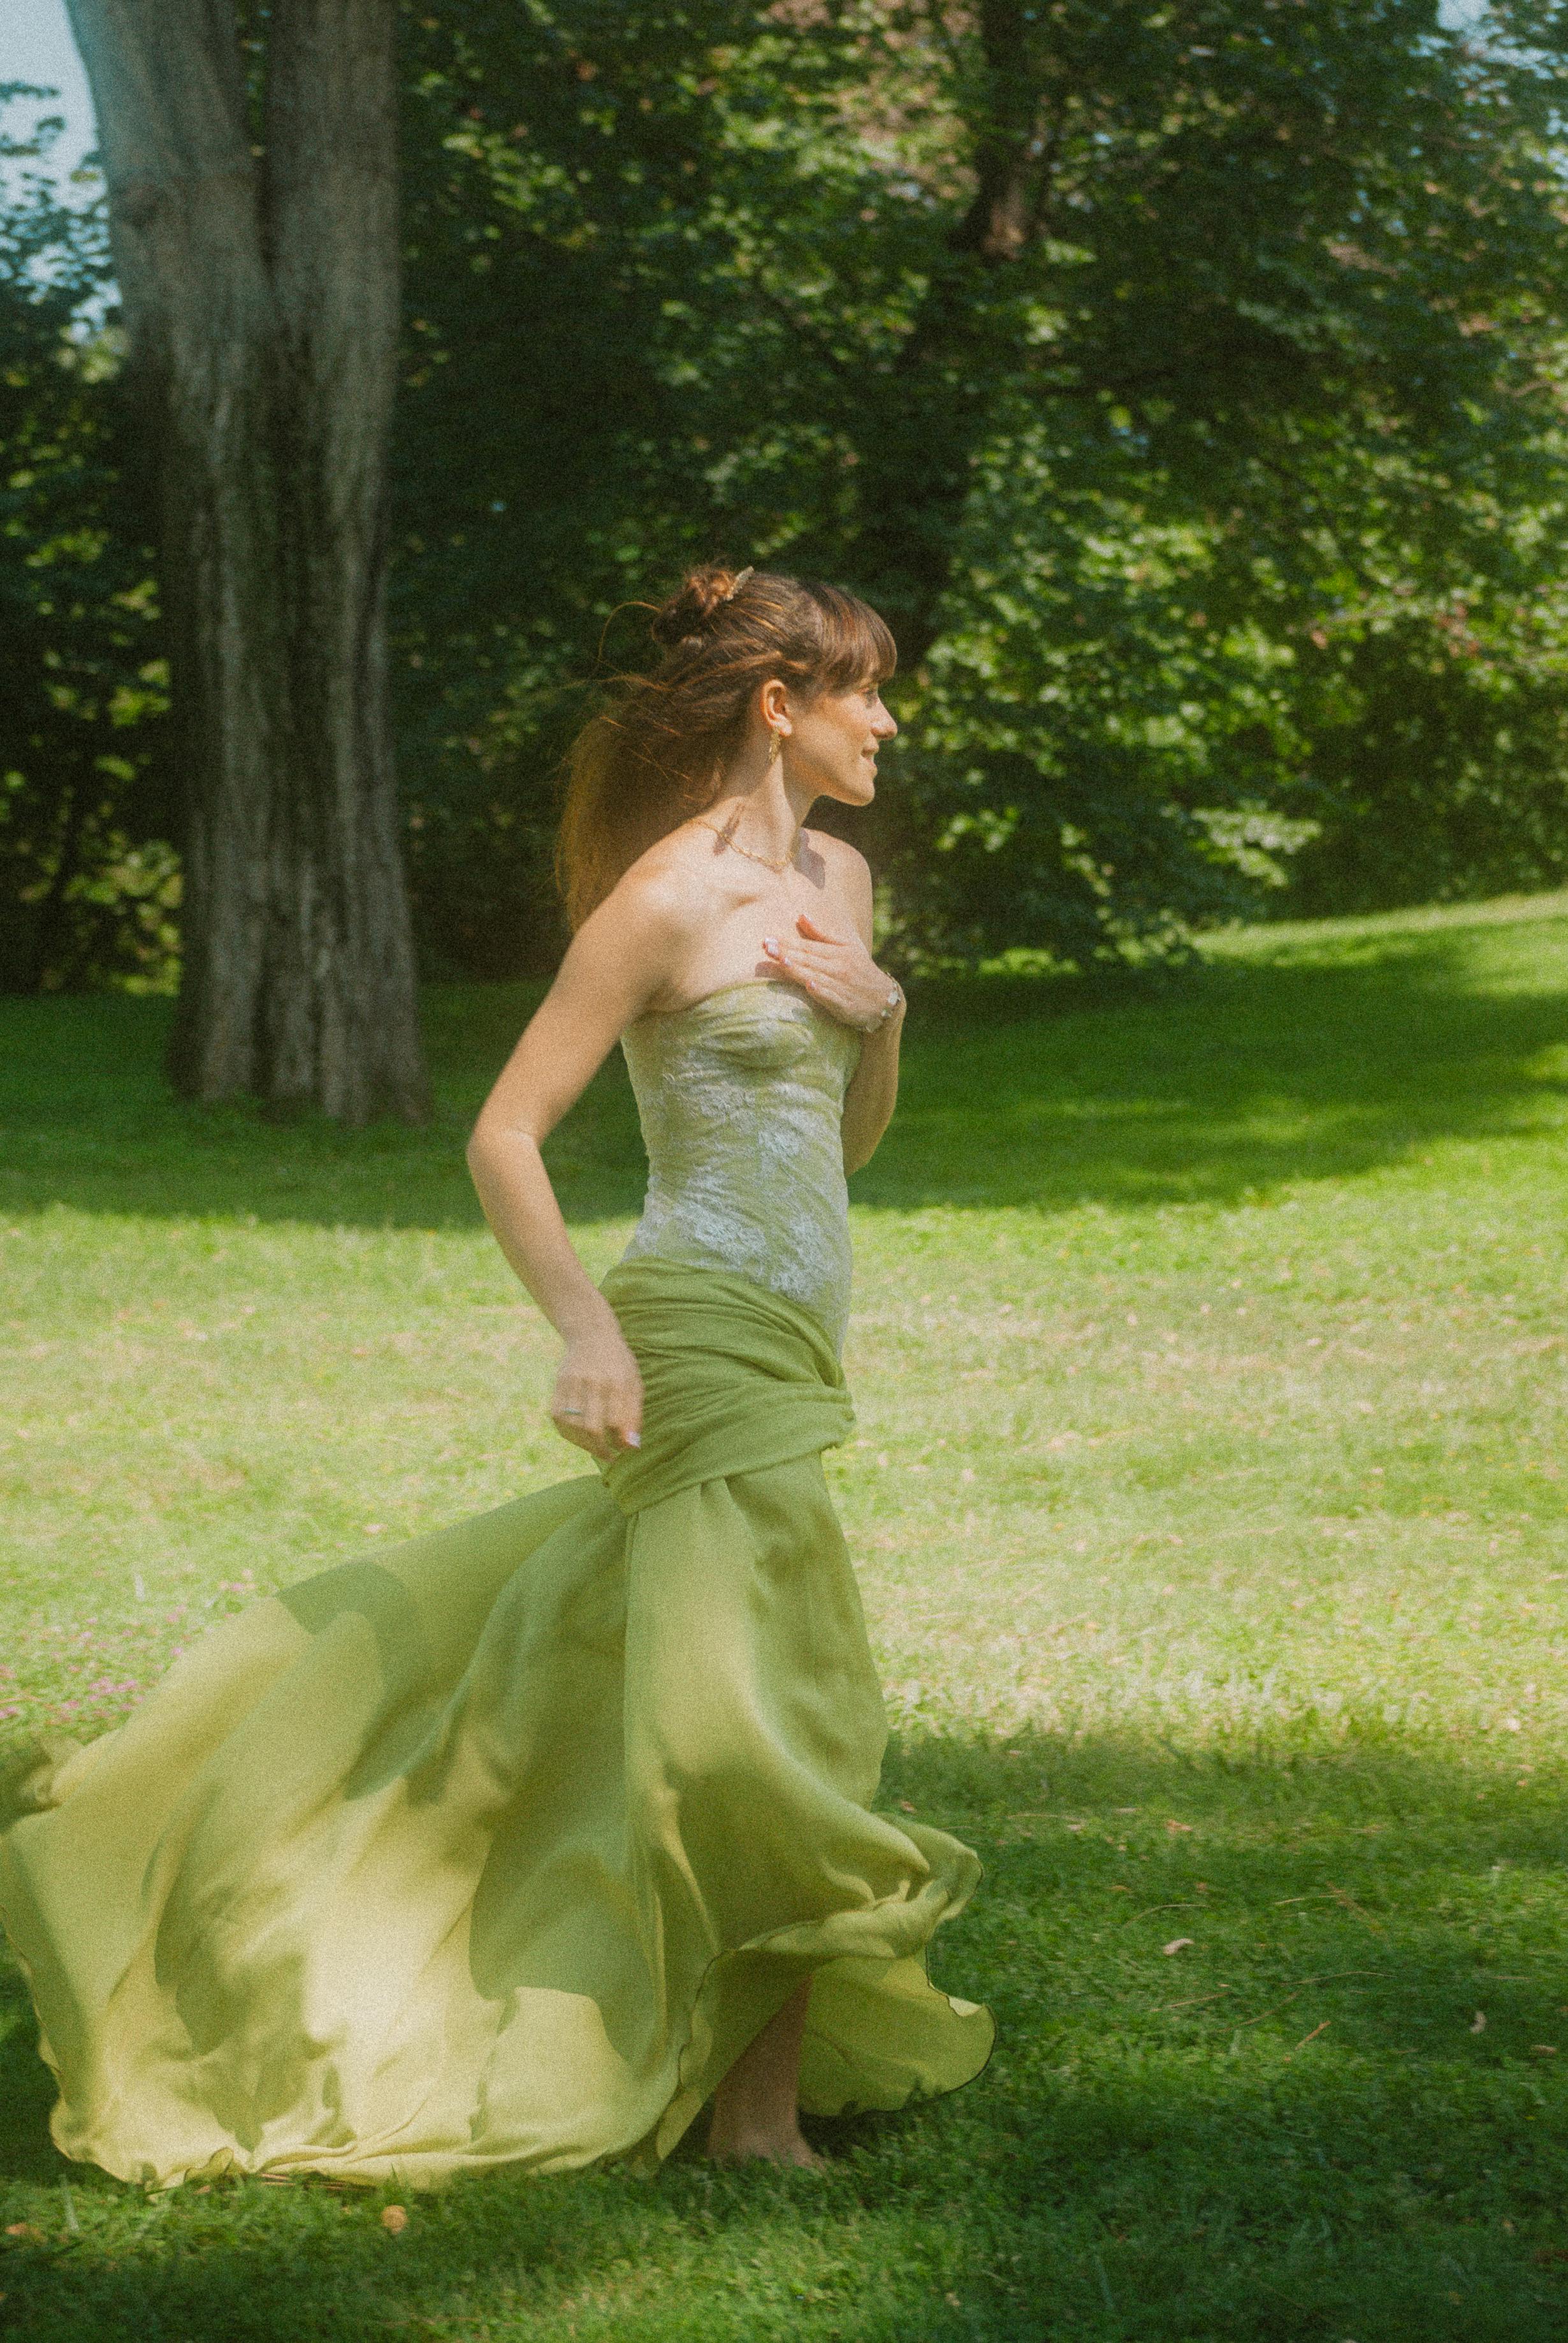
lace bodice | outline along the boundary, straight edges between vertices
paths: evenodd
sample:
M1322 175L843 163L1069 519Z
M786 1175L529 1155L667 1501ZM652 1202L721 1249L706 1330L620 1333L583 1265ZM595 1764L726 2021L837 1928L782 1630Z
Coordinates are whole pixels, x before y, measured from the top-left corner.
M649 1255L739 1273L810 1310L840 1345L848 1318L850 1260L840 1126L844 1094L859 1056L860 1035L818 1009L793 983L761 978L726 986L683 1010L644 1016L621 1036L650 1164L645 1210L624 1258Z

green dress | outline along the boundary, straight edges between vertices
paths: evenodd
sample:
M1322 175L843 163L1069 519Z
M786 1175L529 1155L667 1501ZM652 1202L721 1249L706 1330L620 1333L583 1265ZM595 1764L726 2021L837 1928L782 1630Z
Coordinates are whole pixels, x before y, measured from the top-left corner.
M305 1582L218 1626L182 1657L125 1725L24 1779L25 1812L0 1834L0 1916L27 1971L59 2096L52 2129L65 2153L153 2187L237 2168L417 2185L502 2161L553 2171L620 2156L651 2165L671 2149L741 2049L804 1979L812 1980L800 2097L808 2112L890 2108L970 2080L991 2046L987 2012L932 1988L923 1958L933 1928L961 1908L979 1875L974 1855L945 1834L870 1811L886 1731L857 1591L819 1461L853 1421L838 1360L849 1270L839 1120L859 1041L791 986L762 979L635 1025L624 1038L651 1160L648 1208L625 1257L603 1282L645 1378L644 1444L610 1465Z

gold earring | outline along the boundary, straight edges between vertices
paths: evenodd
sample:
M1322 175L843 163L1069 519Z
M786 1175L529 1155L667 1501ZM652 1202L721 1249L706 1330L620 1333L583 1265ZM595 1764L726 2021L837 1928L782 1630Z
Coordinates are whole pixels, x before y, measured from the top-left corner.
M770 727L770 743L768 760L769 769L781 755L782 743L782 735L777 728Z

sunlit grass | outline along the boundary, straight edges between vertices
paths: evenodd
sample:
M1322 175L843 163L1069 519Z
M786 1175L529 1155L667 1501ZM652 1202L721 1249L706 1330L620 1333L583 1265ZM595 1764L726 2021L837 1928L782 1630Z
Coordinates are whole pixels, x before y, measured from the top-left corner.
M1201 976L1116 997L1004 978L917 1001L900 1120L856 1189L859 1309L847 1359L860 1423L830 1463L900 1733L885 1793L966 1833L987 1856L987 1887L936 1957L942 1981L995 2003L1002 2042L988 2076L954 2103L846 2132L826 2184L676 2166L652 2188L611 2174L547 2185L502 2175L418 2202L393 2238L373 2197L254 2186L152 2205L87 2172L63 2195L18 1986L0 2008L0 2200L35 2237L0 2237L0 2323L20 2301L39 2338L584 2337L644 2338L1547 2338L1568 2313L1568 1977L1563 1963L1568 1550L1563 1496L1568 1154L1568 905L1558 900L1223 937ZM118 1001L1 1006L4 1554L0 1704L17 1722L97 1730L207 1618L264 1588L573 1470L542 1415L555 1342L517 1298L479 1222L460 1166L464 1124L528 1005L521 994L447 990L431 1002L442 1111L430 1131L346 1134L173 1106L156 1080L160 1004ZM634 1213L640 1171L628 1096L612 1069L557 1142L561 1189L591 1266L612 1260Z

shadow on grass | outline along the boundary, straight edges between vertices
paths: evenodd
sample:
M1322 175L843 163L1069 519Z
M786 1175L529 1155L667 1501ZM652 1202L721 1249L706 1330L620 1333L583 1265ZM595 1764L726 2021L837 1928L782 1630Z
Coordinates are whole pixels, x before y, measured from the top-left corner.
M3 2308L34 2343L169 2337L176 2343L352 2343L400 2329L458 2338L610 2337L621 2343L1101 2338L1133 2343L1323 2338L1323 2343L1548 2343L1568 2322L1568 1993L1562 1973L1563 1782L1531 1786L1398 1745L1191 1762L1121 1742L971 1744L930 1737L894 1753L885 1795L965 1833L985 1854L989 1877L973 1909L938 1945L940 1981L993 2002L1002 2032L994 2065L967 2094L903 2116L822 2127L835 2160L828 2177L719 2174L683 2154L650 2186L612 2172L545 2182L501 2172L410 2202L408 2229L392 2240L377 2217L388 2196L246 2185L148 2204L97 2174L74 2173L75 2235L42 2128L46 2093L11 1979L0 2082L0 2188L41 2237L0 2241Z
M25 1214L61 1203L80 1211L378 1228L476 1229L484 1223L464 1162L464 1145L476 1111L541 993L540 986L431 987L423 1007L437 1102L431 1123L416 1131L388 1121L354 1132L315 1116L276 1121L248 1101L204 1108L175 1098L161 1071L171 1004L162 1001L116 996L54 1001L0 1000L0 1210ZM550 1145L549 1158L568 1209L579 1222L636 1214L645 1166L629 1085L617 1052Z
M1005 1015L961 1029L941 1017L911 1051L898 1117L872 1165L856 1181L856 1199L866 1205L1013 1205L1051 1210L1090 1202L1115 1206L1237 1201L1292 1181L1353 1177L1414 1157L1438 1141L1500 1138L1555 1119L1568 1092L1568 1060L1547 1059L1568 1039L1568 922L1531 922L1516 927L1381 935L1331 951L1218 962L1175 982L1163 995L1017 1023L1015 985L1000 989Z
M900 1117L854 1193L865 1207L1017 1205L1049 1211L1093 1201L1112 1205L1238 1200L1291 1180L1352 1176L1408 1158L1436 1141L1508 1135L1559 1111L1563 1072L1543 1060L1568 1034L1568 920L1532 920L1332 938L1312 950L1264 945L1163 985L1093 993L1072 982L1000 980L927 988L915 1001ZM461 1157L467 1124L538 996L538 987L439 987L427 995L427 1021L439 1107L431 1127L344 1132L318 1120L270 1124L251 1108L197 1109L171 1099L159 1071L167 1004L127 998L0 1002L0 1204L15 1214L62 1202L82 1210L348 1224L469 1229L480 1222ZM569 1216L579 1222L636 1213L644 1168L630 1091L617 1054L552 1142L551 1160Z

